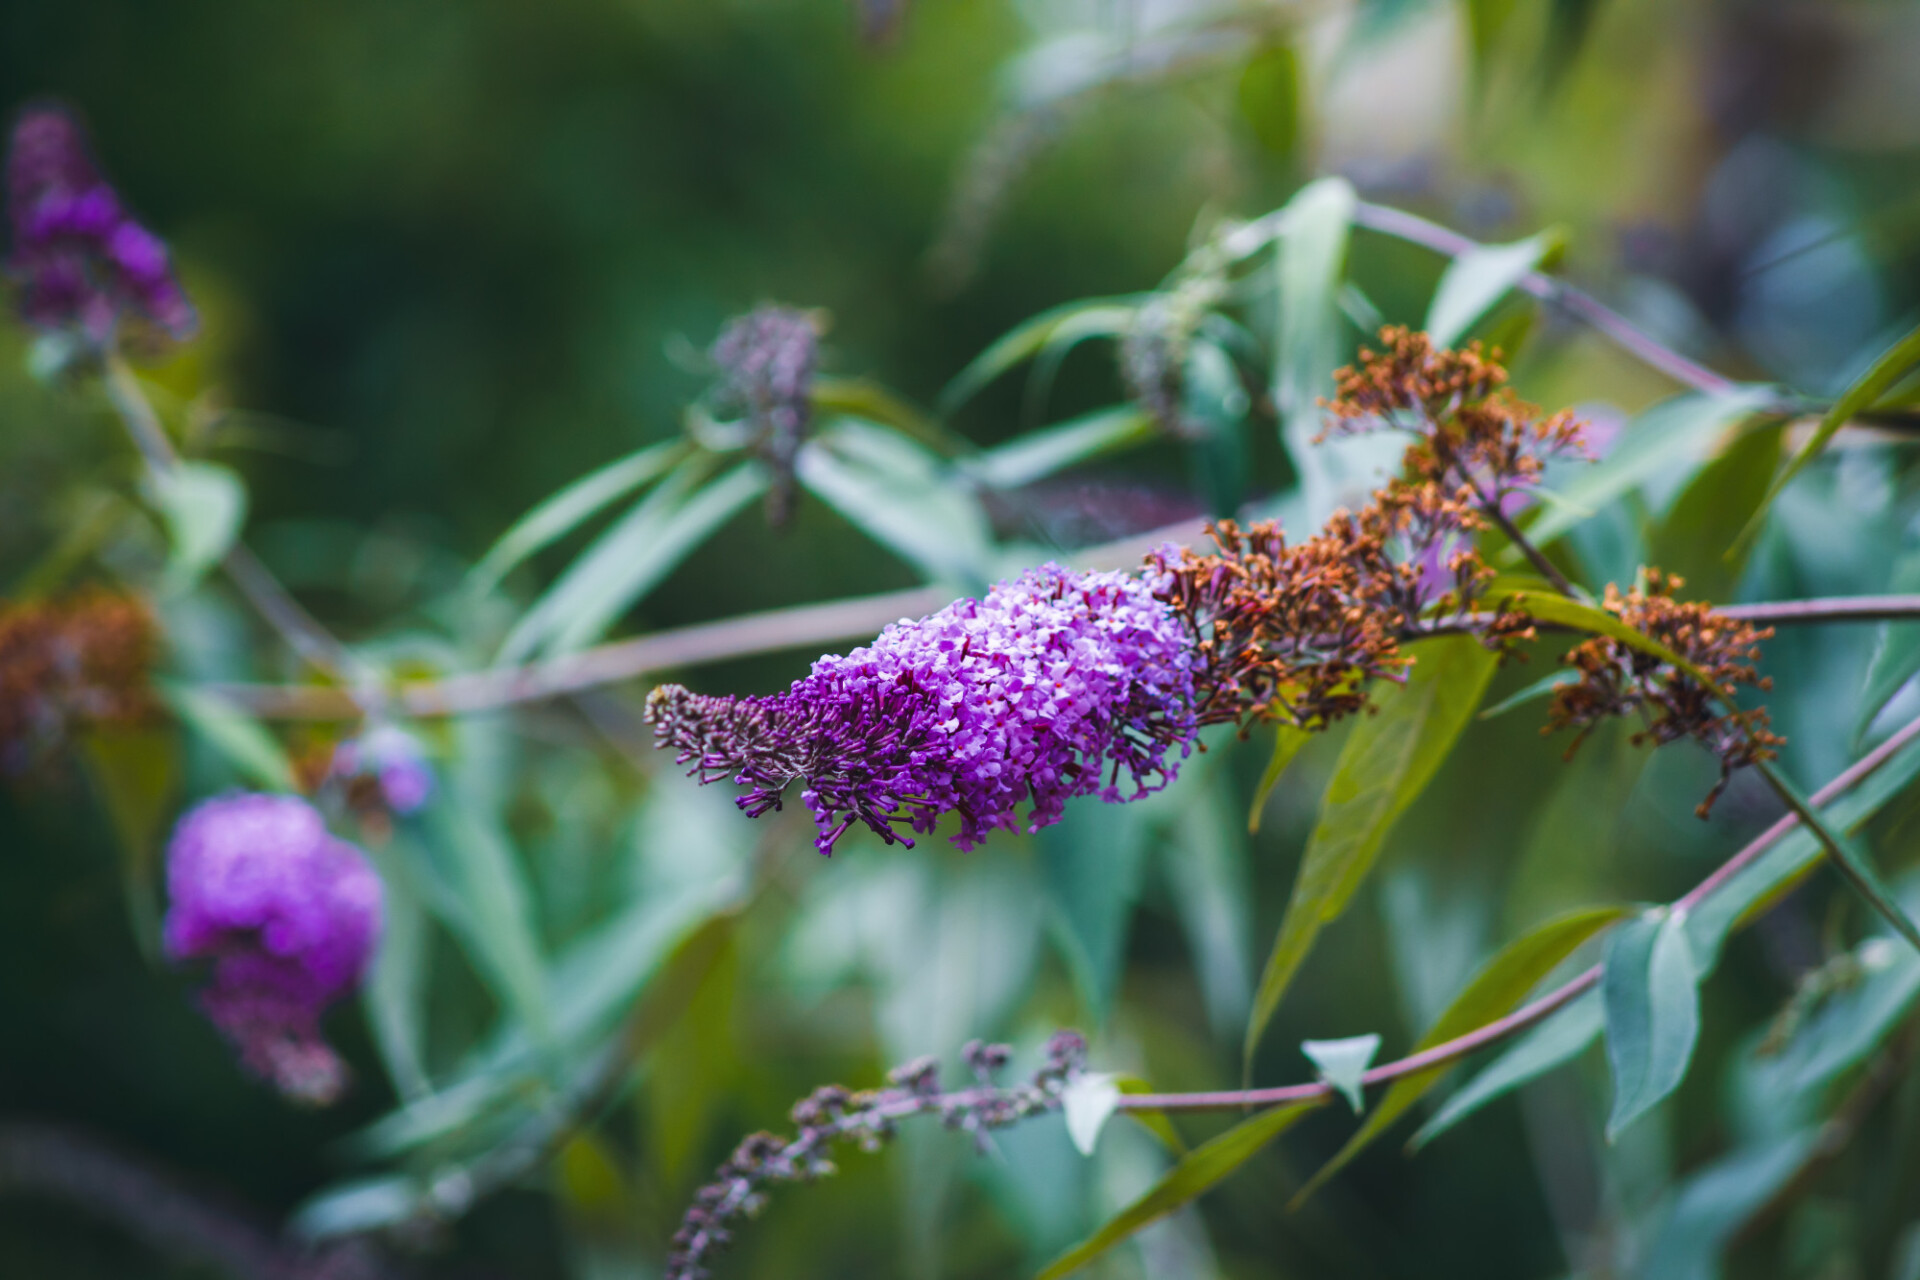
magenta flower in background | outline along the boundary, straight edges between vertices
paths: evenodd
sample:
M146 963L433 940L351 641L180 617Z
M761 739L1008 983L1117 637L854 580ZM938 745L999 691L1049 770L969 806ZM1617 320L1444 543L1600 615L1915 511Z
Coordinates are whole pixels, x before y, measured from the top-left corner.
M897 822L925 835L947 811L960 816L955 844L970 850L993 829L1033 831L1058 821L1067 799L1097 793L1110 803L1136 798L1169 782L1179 766L1167 756L1175 744L1185 753L1194 734L1192 642L1184 626L1141 579L1126 573L1081 573L1050 564L920 620L893 624L870 646L821 660L785 693L759 699L698 695L676 685L655 689L648 711L662 745L673 746L704 782L731 778L747 790L737 803L753 817L780 807L785 788L804 778L801 797L815 817L823 854L857 820L889 842L902 839Z
M377 787L381 803L393 814L405 816L422 808L431 797L436 779L417 740L405 731L391 725L381 725L336 747L331 768L333 777L349 782L367 778Z
M22 312L29 323L48 330L79 331L98 344L108 341L122 317L134 313L164 328L176 338L188 337L197 323L194 310L174 276L165 244L134 220L93 164L82 127L70 113L56 106L38 106L24 111L14 126L6 166L7 198L12 240L5 271L20 284Z
M337 1097L345 1081L345 1066L319 1033L320 1016L328 1006L357 987L369 967L381 934L383 887L376 873L358 848L329 834L318 811L297 796L236 794L206 801L185 815L175 830L166 856L169 909L164 928L165 950L173 960L210 959L213 971L200 1000L207 1017L235 1044L244 1065L294 1099L323 1104Z

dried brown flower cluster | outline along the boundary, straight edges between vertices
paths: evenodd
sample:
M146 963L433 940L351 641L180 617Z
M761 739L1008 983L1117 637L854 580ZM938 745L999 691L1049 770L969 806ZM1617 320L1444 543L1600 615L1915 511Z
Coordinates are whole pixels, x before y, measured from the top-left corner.
M794 1106L790 1115L799 1132L790 1140L765 1131L747 1136L717 1172L715 1180L699 1189L673 1240L675 1251L668 1261L665 1280L699 1280L710 1275L705 1263L730 1242L737 1221L757 1214L764 1205L769 1184L813 1180L837 1172L829 1156L835 1144L851 1140L870 1153L894 1136L898 1120L921 1114L938 1114L947 1128L972 1134L979 1150L988 1150L986 1133L1061 1107L1061 1092L1084 1068L1086 1042L1078 1032L1060 1031L1049 1040L1044 1064L1027 1080L1008 1086L994 1083L1012 1056L1007 1046L970 1042L961 1053L975 1079L974 1085L943 1093L936 1059L921 1058L890 1071L890 1088L855 1092L838 1085L823 1086Z
M158 649L158 628L148 608L135 598L101 589L89 589L59 600L0 604L0 773L19 773L59 745L77 725L138 722L154 711L149 677Z
M1770 731L1766 709L1719 709L1717 696L1692 675L1655 656L1610 637L1595 637L1570 650L1564 661L1581 672L1580 679L1556 690L1544 733L1572 727L1578 734L1568 752L1569 757L1595 725L1605 719L1639 713L1646 727L1632 738L1636 745L1648 741L1660 745L1690 737L1698 740L1721 761L1721 777L1696 811L1704 819L1735 770L1774 758L1783 739ZM1610 583L1602 604L1606 610L1700 668L1722 692L1739 688L1770 689L1772 680L1758 675L1759 644L1774 633L1716 613L1704 602L1681 602L1672 597L1684 584L1681 578L1648 569L1643 584L1624 594Z

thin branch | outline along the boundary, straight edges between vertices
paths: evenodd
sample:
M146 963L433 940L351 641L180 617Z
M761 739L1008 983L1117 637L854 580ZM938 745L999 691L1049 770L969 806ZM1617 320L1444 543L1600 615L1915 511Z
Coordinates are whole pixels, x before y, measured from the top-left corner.
M319 670L338 679L355 678L364 681L366 673L347 650L296 601L248 549L236 541L221 564L233 584L295 653ZM116 353L109 352L104 360L104 382L110 401L150 473L157 477L169 473L181 461L131 367Z
M1498 1020L1413 1055L1373 1068L1362 1077L1363 1085L1375 1086L1455 1061L1534 1026L1598 983L1602 970L1597 964L1559 987ZM1118 1109L1132 1111L1218 1111L1268 1107L1285 1103L1323 1103L1336 1096L1333 1087L1321 1081L1273 1088L1173 1094L1132 1094L1121 1097ZM1739 851L1673 905L1676 910L1691 910L1802 824L1799 815L1789 812ZM1812 795L1809 802L1816 807L1826 806L1864 780L1920 735L1920 718L1916 718Z
M394 1272L364 1240L311 1249L281 1240L242 1211L223 1205L209 1195L187 1188L177 1178L82 1134L46 1123L16 1120L0 1123L0 1195L33 1194L60 1199L118 1227L160 1255L208 1267L235 1280L380 1280Z
M1521 291L1556 306L1598 330L1642 362L1682 384L1711 395L1727 395L1738 389L1736 383L1670 348L1576 286L1542 272L1530 271L1516 285ZM1427 247L1451 257L1482 247L1478 242L1431 221L1396 208L1363 202L1355 205L1354 222L1362 227Z

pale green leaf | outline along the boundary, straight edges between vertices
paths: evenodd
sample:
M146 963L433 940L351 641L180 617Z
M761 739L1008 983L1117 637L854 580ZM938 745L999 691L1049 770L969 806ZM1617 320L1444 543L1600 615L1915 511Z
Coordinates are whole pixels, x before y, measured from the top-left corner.
M1105 1073L1082 1073L1071 1081L1061 1093L1061 1103L1068 1133L1077 1150L1084 1156L1092 1155L1100 1133L1117 1107L1122 1095L1116 1076Z
M1600 1036L1606 1023L1598 992L1588 991L1554 1013L1521 1038L1448 1099L1408 1142L1409 1150L1416 1151L1492 1101L1575 1058Z
M1318 398L1332 394L1332 377L1340 354L1341 318L1339 295L1356 197L1351 185L1341 178L1324 178L1307 185L1288 202L1283 213L1284 227L1276 260L1279 290L1274 398L1287 429L1287 441L1298 459L1310 437L1317 433Z
M1552 228L1515 243L1491 246L1477 246L1455 256L1439 280L1423 326L1436 347L1454 347L1497 302L1565 245L1564 232Z
M1249 1064L1265 1027L1322 926L1338 916L1366 877L1395 821L1425 788L1472 717L1495 668L1497 660L1473 637L1459 636L1424 642L1413 649L1416 662L1403 686L1387 686L1377 699L1379 713L1358 719L1343 748L1302 861L1293 893L1257 989L1242 1055Z
M1074 1272L1151 1223L1179 1209L1233 1173L1312 1108L1312 1104L1293 1104L1274 1108L1258 1114L1188 1153L1151 1189L1102 1226L1098 1231L1047 1266L1037 1280L1055 1280Z
M476 596L490 592L508 572L532 555L564 537L616 501L662 475L685 458L691 447L686 441L675 440L652 445L606 465L566 485L534 507L501 536L467 575L463 589Z
M1653 1239L1639 1274L1649 1280L1720 1280L1722 1253L1743 1227L1775 1197L1817 1152L1818 1129L1808 1128L1729 1154L1691 1175L1676 1191L1672 1204Z
M1293 759L1312 736L1309 732L1293 725L1281 723L1275 726L1275 743L1268 762L1256 786L1249 810L1247 825L1249 833L1258 833L1268 800Z
M1684 579L1689 599L1724 600L1732 595L1747 561L1744 549L1730 555L1726 550L1758 506L1779 463L1785 424L1778 423L1741 433L1700 470L1673 501L1664 518L1650 534L1647 562Z
M246 490L238 475L224 466L198 461L185 461L150 474L148 482L149 495L167 525L172 547L165 573L164 590L177 593L191 588L207 570L219 562L232 546L244 520L247 503Z
M1381 1043L1381 1036L1370 1034L1333 1040L1312 1040L1301 1042L1302 1053L1314 1063L1319 1078L1338 1092L1347 1100L1357 1115L1364 1109L1363 1078L1376 1056Z
M544 961L533 923L532 897L519 859L501 828L488 815L490 811L460 796L443 792L425 811L422 824L428 850L441 883L445 885L456 908L445 921L502 1004L543 1038L550 1032Z
M992 548L991 526L975 495L952 483L951 475L938 458L892 431L844 418L816 435L797 455L795 473L802 484L851 523L915 567L928 579L985 585Z
M1015 366L1035 356L1062 337L1120 336L1133 322L1138 303L1130 299L1094 299L1074 302L1052 309L1024 322L989 346L952 380L938 400L939 413L947 416L984 387Z
M1626 923L1611 937L1601 983L1609 1064L1614 1082L1614 1098L1606 1130L1610 1142L1630 1124L1673 1092L1684 1077L1699 1035L1698 975L1687 943L1684 914L1661 908Z
M1124 405L1098 410L1047 428L1022 434L1009 442L985 451L965 464L966 472L991 488L1010 489L1030 484L1076 465L1155 440L1159 435L1151 418L1134 405Z

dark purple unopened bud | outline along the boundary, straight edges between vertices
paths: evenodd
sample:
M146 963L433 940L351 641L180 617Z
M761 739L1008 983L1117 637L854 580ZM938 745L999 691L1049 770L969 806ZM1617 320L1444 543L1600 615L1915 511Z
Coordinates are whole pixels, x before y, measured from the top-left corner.
M360 984L377 947L382 925L383 887L361 851L328 833L318 811L297 796L237 794L206 801L183 817L169 844L167 874L170 905L164 928L165 951L175 960L212 959L212 979L201 995L203 1011L237 1047L244 1065L297 1100L324 1104L337 1096L345 1081L345 1067L320 1035L322 1011Z
M19 283L21 309L28 322L46 330L79 331L98 344L109 340L121 318L132 313L161 326L178 339L190 335L196 324L195 312L175 278L164 243L133 219L93 164L83 129L74 117L60 107L42 106L25 111L14 126L8 157L6 180L12 244L5 271Z

